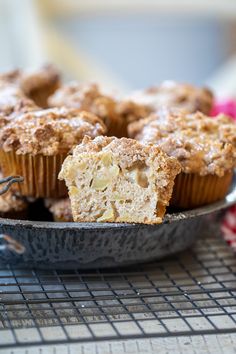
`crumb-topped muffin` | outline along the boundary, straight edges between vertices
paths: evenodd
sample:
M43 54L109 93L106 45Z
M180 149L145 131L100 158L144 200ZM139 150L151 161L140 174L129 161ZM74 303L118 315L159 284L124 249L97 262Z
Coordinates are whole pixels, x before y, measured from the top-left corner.
M121 99L117 101L116 111L118 115L122 117L124 124L126 124L126 130L128 125L129 124L134 121L144 118L150 115L150 114L153 110L150 106L143 104L138 103L128 99Z
M123 133L124 126L124 122L121 115L117 114L116 109L116 100L109 96L102 93L101 88L97 84L93 83L89 83L83 84L75 82L70 83L59 88L49 99L48 102L50 107L58 107L65 106L87 111L91 112L96 115L103 120L108 130L108 134L111 135L121 136L124 132Z
M66 195L66 190L64 184L56 179L63 161L72 147L79 143L86 134L92 137L106 133L106 128L103 122L93 114L86 112L82 112L75 109L63 108L56 108L23 114L17 117L0 131L0 158L4 175L20 175L24 177L23 183L13 187L19 189L22 195L34 197L62 197Z
M62 166L59 178L64 179L68 188L72 211L74 221L89 222L128 222L153 224L161 222L170 199L175 177L180 171L180 166L177 160L173 157L169 157L157 147L152 145L146 146L134 140L125 138L120 139L112 137L98 137L93 140L89 137L85 137L80 145L75 148L72 155L67 157Z
M15 86L7 84L2 84L2 86L0 82L0 128L1 128L8 124L13 119L19 115L23 113L34 111L39 109L34 102L25 96L20 89Z
M60 86L60 75L58 71L52 64L47 64L37 69L31 70L22 70L18 69L9 71L0 75L0 86L4 84L13 85L20 90L26 96L34 101L36 105L43 108L47 108L47 101L49 96L53 94L56 89Z
M174 113L166 110L158 113L151 116L138 122L132 123L128 128L130 136L144 143L153 143L157 145L170 156L176 157L182 165L182 173L177 177L171 203L173 205L183 208L195 207L216 201L223 198L227 192L232 178L233 169L236 165L236 125L231 119L225 116L221 115L215 118L208 117L201 113L190 114L183 112Z
M58 71L54 66L50 64L46 64L37 70L23 71L20 80L20 86L23 91L27 97L31 98L39 107L46 108L48 107L47 103L48 97L54 93L56 89L60 86L60 75Z
M213 104L214 97L212 92L207 88L202 87L198 87L188 84L183 83L179 83L172 81L164 81L161 85L148 88L147 89L134 92L127 98L132 101L150 108L153 111L159 110L161 108L165 107L173 109L183 109L191 113L199 111L205 114L210 114Z
M0 85L5 84L10 84L10 85L19 83L20 77L21 79L22 71L19 69L14 69L0 74Z

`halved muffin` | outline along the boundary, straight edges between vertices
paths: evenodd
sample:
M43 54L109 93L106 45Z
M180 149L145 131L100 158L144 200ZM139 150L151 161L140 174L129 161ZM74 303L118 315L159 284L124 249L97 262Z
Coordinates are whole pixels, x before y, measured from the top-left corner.
M124 138L119 139L112 137L98 137L93 140L89 137L85 137L80 145L75 148L72 155L67 157L63 164L59 175L59 179L64 179L68 188L70 197L73 217L74 221L89 222L120 222L153 224L161 222L170 199L175 177L180 171L180 166L175 158L169 157L158 148L152 145L148 146L141 144L135 140Z

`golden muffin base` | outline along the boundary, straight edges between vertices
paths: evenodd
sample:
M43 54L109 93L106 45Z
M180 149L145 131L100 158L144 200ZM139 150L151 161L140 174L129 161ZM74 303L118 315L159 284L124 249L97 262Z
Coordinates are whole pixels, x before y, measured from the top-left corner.
M205 205L213 203L220 200L224 198L228 191L232 180L233 174L233 170L225 173L224 177L219 177L216 175L211 175L201 176L197 174L192 174L182 173L176 176L172 197L170 203L170 207L185 209L191 209Z
M24 177L24 182L12 185L11 189L20 193L20 195L37 198L54 198L65 197L68 193L64 182L57 179L63 162L67 155L68 154L60 154L52 156L45 156L40 154L36 155L24 154L17 154L13 151L7 152L0 150L0 158L2 170L4 176L19 175Z

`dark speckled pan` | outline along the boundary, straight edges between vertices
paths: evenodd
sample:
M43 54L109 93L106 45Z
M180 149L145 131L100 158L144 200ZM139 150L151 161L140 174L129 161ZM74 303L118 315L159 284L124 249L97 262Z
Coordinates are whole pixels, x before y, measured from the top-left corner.
M228 207L236 202L236 184L234 180L230 192L224 200L198 209L179 213L167 214L163 223L158 225L104 223L65 223L21 221L0 218L0 230L2 234L0 240L0 263L12 263L16 266L24 266L42 268L91 268L120 266L159 259L163 257L183 250L190 246L194 241L206 228L206 220L211 213Z

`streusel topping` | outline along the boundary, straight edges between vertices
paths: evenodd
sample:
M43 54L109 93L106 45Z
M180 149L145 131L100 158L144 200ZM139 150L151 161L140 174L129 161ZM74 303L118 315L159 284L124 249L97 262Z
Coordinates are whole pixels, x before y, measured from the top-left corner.
M34 154L53 155L61 153L69 152L70 149L81 141L85 135L95 137L106 133L106 128L104 124L99 118L92 114L87 112L82 112L76 109L62 108L55 108L23 114L16 118L1 130L0 135L0 145L6 152L13 150L18 154Z
M161 85L148 88L148 89L135 92L129 96L129 99L137 103L145 105L150 108L154 111L159 109L163 107L174 108L179 108L184 109L191 113L198 111L200 111L206 114L210 113L213 103L213 96L212 92L208 89L203 87L199 88L188 84L184 84L178 83L171 81L164 81Z
M121 168L125 168L129 167L137 162L145 161L147 157L151 152L155 151L156 155L158 153L160 158L166 159L166 162L173 164L171 168L178 170L179 168L179 164L177 160L173 158L169 157L160 149L157 146L150 144L146 146L133 139L123 138L119 139L114 137L110 137L98 136L93 140L87 136L83 139L81 144L77 145L73 151L73 156L83 153L90 153L103 151L104 152L108 151L112 153L114 157L119 156L119 163Z
M117 114L121 116L126 121L126 125L134 121L147 117L152 111L151 107L147 105L138 103L131 100L122 99L117 102L116 110Z
M22 74L22 71L19 69L15 69L7 72L3 73L0 74L0 85L3 84L18 84Z
M186 173L197 173L201 175L211 174L215 174L222 177L226 171L230 170L236 166L236 124L229 118L223 115L214 118L208 117L201 113L190 114L183 112L174 113L163 109L159 113L150 115L149 117L140 121L130 124L129 129L129 136L133 137L142 142L147 143L153 143L157 145L170 156L176 157L182 165L182 171Z
M95 99L102 96L102 94L97 84L93 83L87 83L85 84L76 82L72 82L63 86L54 93L49 99L49 105L52 107L67 106L83 110L88 110L91 106Z
M119 135L119 136L123 134L124 119L117 111L117 101L112 97L108 95L103 93L101 88L97 84L93 83L84 83L72 82L66 85L65 85L60 88L49 98L48 102L50 107L59 107L63 106L75 108L93 113L103 120L108 129L108 134L111 135Z
M20 89L13 85L8 84L0 85L0 128L1 128L8 124L12 119L21 114L37 110L39 109L34 102L25 96Z

